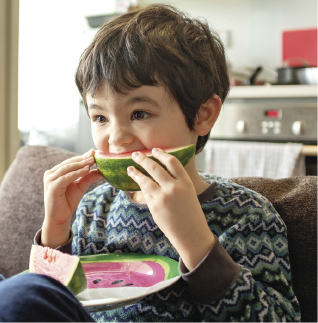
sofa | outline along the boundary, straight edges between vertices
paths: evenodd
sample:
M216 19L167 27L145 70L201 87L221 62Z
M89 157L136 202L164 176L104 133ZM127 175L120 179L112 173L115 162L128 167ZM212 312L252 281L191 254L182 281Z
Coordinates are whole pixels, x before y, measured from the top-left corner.
M18 152L15 159L6 173L0 185L0 273L6 277L10 277L28 268L28 264L31 245L36 231L41 227L44 215L43 178L44 172L66 159L76 155L75 153L58 148L37 146L23 146ZM299 300L302 313L302 321L311 322L317 322L317 176L304 176L281 179L274 179L251 177L232 178L234 182L249 188L268 198L287 225L291 268L292 272L292 280L295 293ZM88 191L103 183L103 178L89 187Z

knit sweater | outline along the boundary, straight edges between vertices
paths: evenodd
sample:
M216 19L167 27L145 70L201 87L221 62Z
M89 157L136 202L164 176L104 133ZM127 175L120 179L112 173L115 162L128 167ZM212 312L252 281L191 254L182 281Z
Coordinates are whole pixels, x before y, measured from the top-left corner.
M90 313L97 322L124 321L274 321L300 321L300 311L299 304L292 288L286 227L283 221L270 202L258 193L236 184L229 180L207 174L199 174L211 186L198 197L208 224L212 232L218 239L214 247L193 271L188 272L179 256L177 251L156 224L146 204L137 204L132 200L130 195L107 184L103 184L85 195L78 206L76 218L72 228L74 235L72 245L73 254L84 255L107 253L139 253L164 256L179 261L179 270L182 277L176 283L129 306L103 312Z

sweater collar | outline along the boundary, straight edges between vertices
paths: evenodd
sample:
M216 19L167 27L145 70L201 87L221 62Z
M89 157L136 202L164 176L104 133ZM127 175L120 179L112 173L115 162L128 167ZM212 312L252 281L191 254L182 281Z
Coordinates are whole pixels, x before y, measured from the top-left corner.
M218 188L218 184L216 181L212 180L208 188L198 195L198 199L200 204L203 204L208 201L212 199L216 193ZM133 193L128 192L124 192L128 201L131 203L138 205L142 207L147 207L147 204L145 203L141 204L137 203L132 199Z

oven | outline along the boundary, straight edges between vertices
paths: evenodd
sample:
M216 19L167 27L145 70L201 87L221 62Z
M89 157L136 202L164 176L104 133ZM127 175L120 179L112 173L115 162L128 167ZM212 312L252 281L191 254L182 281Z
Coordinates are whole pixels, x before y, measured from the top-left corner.
M243 87L233 87L221 110L219 117L211 132L210 138L220 140L286 143L289 142L300 143L304 145L301 154L305 156L306 171L306 175L313 175L317 176L317 90L316 86L298 86L265 86Z

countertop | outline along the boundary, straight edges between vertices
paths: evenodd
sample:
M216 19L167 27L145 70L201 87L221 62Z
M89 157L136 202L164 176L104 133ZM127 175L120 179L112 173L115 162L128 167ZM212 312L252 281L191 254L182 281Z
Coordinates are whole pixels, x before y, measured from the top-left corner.
M258 85L254 86L235 86L231 87L228 98L279 98L302 97L317 97L317 85Z

